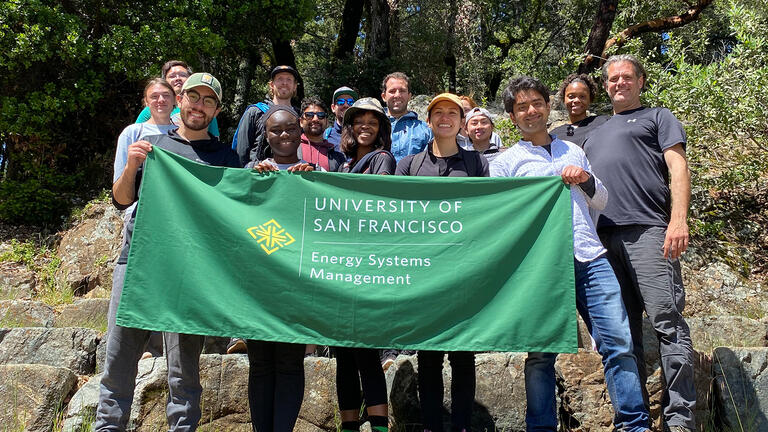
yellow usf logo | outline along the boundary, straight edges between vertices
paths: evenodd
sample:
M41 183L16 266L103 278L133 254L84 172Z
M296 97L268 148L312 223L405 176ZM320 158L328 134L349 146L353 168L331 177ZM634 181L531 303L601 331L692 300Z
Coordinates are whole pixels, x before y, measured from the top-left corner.
M252 237L257 240L263 250L269 255L283 247L289 245L296 240L288 233L273 219L259 226L252 227L247 230Z

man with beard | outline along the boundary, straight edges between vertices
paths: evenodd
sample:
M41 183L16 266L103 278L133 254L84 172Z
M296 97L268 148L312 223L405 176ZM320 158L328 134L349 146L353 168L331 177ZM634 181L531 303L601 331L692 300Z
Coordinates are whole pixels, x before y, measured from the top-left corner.
M263 115L274 105L282 105L291 106L291 99L295 96L298 86L299 74L292 66L282 65L276 67L271 71L269 84L271 98L249 106L239 121L237 129L233 138L232 149L236 151L240 159L241 165L245 166L248 162L255 161L257 162L262 159L255 151L259 148L266 148L263 144L265 133L263 121Z
M191 69L186 62L179 60L170 60L163 65L161 71L161 78L166 80L173 88L177 96L180 92L183 85L192 73ZM136 119L135 123L143 123L149 120L151 117L149 108L145 106ZM220 135L217 120L215 117L209 125L208 130L211 134L218 137ZM175 107L171 113L171 118L174 124L180 123L179 112L179 108Z
M126 209L137 201L143 170L143 165L147 155L155 146L203 164L230 167L241 167L236 154L207 131L210 123L220 111L222 90L219 81L208 73L195 73L188 78L176 98L180 111L181 122L178 129L165 135L152 135L129 145L126 166L112 187L113 203L119 209ZM127 427L137 374L137 364L151 331L114 325L108 335L105 369L100 385L100 392L94 431L124 431ZM200 401L202 390L199 380L199 357L203 346L204 336L171 333L164 333L169 389L167 408L168 429L172 431L194 431L201 416ZM113 285L109 310L109 322L114 323L124 282L128 256L137 210L135 205L126 226L123 246L113 274Z
M325 138L333 145L336 151L341 152L340 146L342 126L345 112L351 107L358 98L358 93L350 87L342 86L334 91L333 95L331 108L335 118L334 123L325 130Z
M425 122L419 120L416 113L408 110L408 103L412 96L409 89L410 82L408 76L400 71L386 75L382 82L382 100L387 104L387 112L391 122L392 136L391 152L397 161L409 155L421 152L433 138L432 132Z
M322 137L327 124L328 115L326 106L319 98L313 97L303 99L301 107L300 124L303 130L301 138L301 144L298 151L299 158L313 164L317 165L330 172L336 172L340 170L344 164L346 160L345 156L334 149L334 145Z

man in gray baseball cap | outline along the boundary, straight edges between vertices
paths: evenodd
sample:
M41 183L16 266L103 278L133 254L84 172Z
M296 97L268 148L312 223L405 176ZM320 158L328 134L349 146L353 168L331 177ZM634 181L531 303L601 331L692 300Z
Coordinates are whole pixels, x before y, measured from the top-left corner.
M359 97L358 93L353 89L344 85L334 91L331 105L331 109L335 116L335 122L325 130L325 138L328 142L333 144L336 151L340 151L340 147L341 131L345 112L352 106Z

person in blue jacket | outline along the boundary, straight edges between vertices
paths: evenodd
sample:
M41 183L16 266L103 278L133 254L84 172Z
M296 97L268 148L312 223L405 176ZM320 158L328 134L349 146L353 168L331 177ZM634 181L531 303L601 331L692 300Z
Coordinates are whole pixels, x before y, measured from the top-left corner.
M419 120L416 113L408 110L408 103L412 97L409 87L409 79L407 75L401 72L394 72L387 75L382 82L382 100L387 104L387 113L391 122L392 136L392 143L391 152L397 161L409 155L421 152L433 138L432 132L425 122Z

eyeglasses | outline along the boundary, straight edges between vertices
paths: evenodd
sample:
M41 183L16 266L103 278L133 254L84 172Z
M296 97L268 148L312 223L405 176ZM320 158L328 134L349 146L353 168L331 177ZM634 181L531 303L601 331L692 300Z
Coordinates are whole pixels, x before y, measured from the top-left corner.
M202 102L205 107L210 108L214 108L218 107L219 103L217 99L211 96L202 97ZM184 93L189 101L193 104L197 104L201 99L201 95L197 92L193 90L189 90Z
M166 75L166 78L171 78L169 79L178 78L187 78L191 75L189 73L185 72L171 72Z
M306 120L310 120L314 117L316 116L317 118L321 120L325 119L328 115L328 114L324 112L319 112L307 111L302 114L303 116Z
M343 106L345 103L350 106L354 104L355 100L354 98L340 98L336 100L336 104L339 106Z

